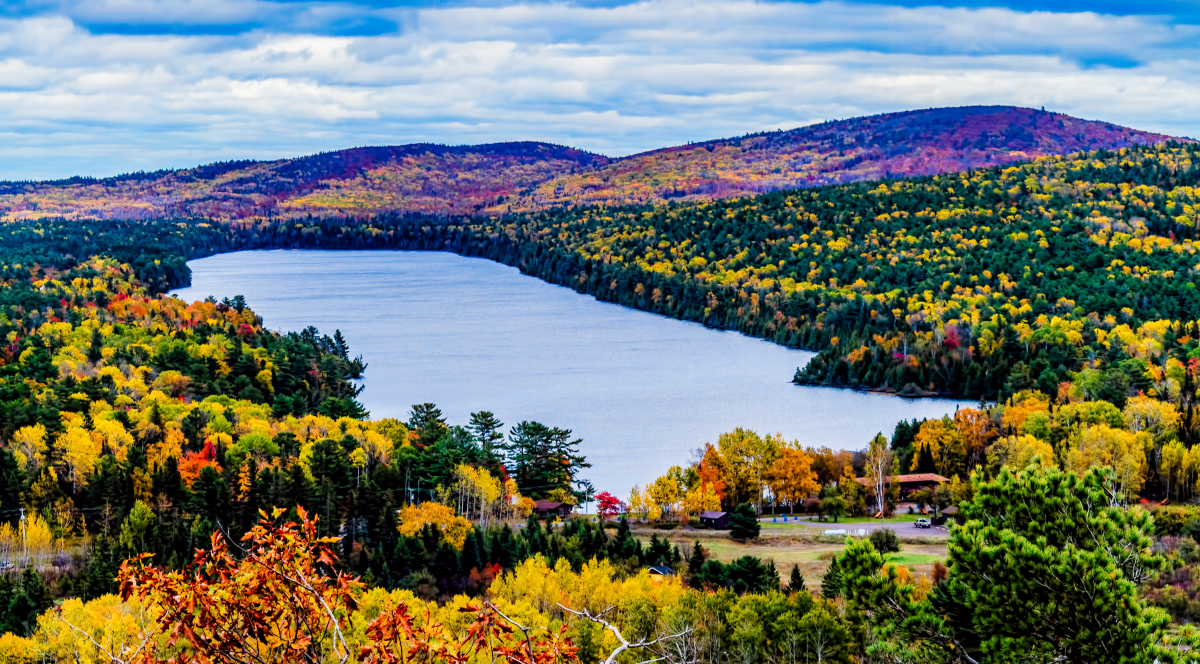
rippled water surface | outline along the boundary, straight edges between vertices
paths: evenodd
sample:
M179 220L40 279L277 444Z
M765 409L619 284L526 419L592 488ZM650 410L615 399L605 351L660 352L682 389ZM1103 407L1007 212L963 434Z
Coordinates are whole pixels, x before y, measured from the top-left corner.
M175 292L186 300L242 294L270 328L291 332L313 324L330 336L338 328L369 365L361 400L374 417L406 417L412 403L437 403L452 423L465 424L471 411L492 410L508 425L526 419L574 430L592 467L583 473L599 488L624 495L633 484L648 482L672 465L684 463L695 448L740 425L764 433L777 432L806 444L858 450L877 432L890 433L898 419L939 416L955 411L955 401L915 400L836 389L795 386L790 376L813 355L741 335L620 307L520 274L517 269L485 260L445 253L376 251L265 251L233 253L192 261L193 286Z

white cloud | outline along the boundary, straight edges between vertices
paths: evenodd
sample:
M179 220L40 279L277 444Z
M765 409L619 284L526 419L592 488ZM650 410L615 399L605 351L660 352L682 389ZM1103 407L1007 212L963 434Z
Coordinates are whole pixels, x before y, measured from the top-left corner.
M112 173L246 157L273 158L357 145L427 141L451 143L538 139L616 154L828 119L904 109L967 104L1045 105L1049 109L1170 133L1200 135L1193 109L1200 107L1200 29L1161 18L1018 12L1004 9L907 8L842 2L802 4L737 1L653 0L610 7L588 7L559 3L376 11L407 27L403 32L376 36L329 36L258 28L233 35L96 35L63 15L0 20L0 177L17 179ZM84 7L96 15L160 11L165 20L206 3L110 0ZM262 4L225 1L203 9L221 20L263 14ZM310 16L347 13L315 5L300 8Z

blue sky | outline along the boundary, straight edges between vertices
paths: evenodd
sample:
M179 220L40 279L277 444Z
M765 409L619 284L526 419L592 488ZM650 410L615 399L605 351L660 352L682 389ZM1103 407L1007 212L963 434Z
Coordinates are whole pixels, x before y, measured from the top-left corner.
M969 104L1029 105L1176 135L1200 136L1200 0L945 2L757 2L746 0L553 1L447 0L324 2L249 0L36 0L0 3L0 179L22 179L111 174L242 158L277 158L353 146L424 141L456 144L511 140L547 140L616 156L680 143L888 111Z

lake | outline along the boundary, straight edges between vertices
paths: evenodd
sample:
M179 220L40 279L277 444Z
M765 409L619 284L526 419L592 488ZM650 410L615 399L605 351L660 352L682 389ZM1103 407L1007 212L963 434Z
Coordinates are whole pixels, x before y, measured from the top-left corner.
M412 403L437 403L452 424L466 424L471 411L490 410L509 426L526 419L573 430L592 466L583 473L600 491L607 490L625 498L633 484L646 484L675 464L684 464L696 449L737 427L782 434L806 445L861 450L878 431L889 435L899 419L937 417L954 412L959 403L946 400L916 399L791 384L791 376L814 355L731 332L624 308L521 274L517 269L482 259L430 251L242 251L192 261L193 285L173 292L185 300L242 295L270 329L296 332L312 324L331 336L338 328L368 364L361 401L374 417L407 418Z

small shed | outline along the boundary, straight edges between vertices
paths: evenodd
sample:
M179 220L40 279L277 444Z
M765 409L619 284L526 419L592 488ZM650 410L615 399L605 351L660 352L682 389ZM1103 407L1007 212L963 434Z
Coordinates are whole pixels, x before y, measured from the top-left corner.
M540 518L566 517L572 512L572 506L565 503L542 500L534 501L534 508Z
M656 565L648 568L649 574L652 576L675 576L678 574L672 569L665 565Z
M704 511L699 514L700 523L705 527L712 529L723 530L729 528L730 515L726 512L720 511Z

